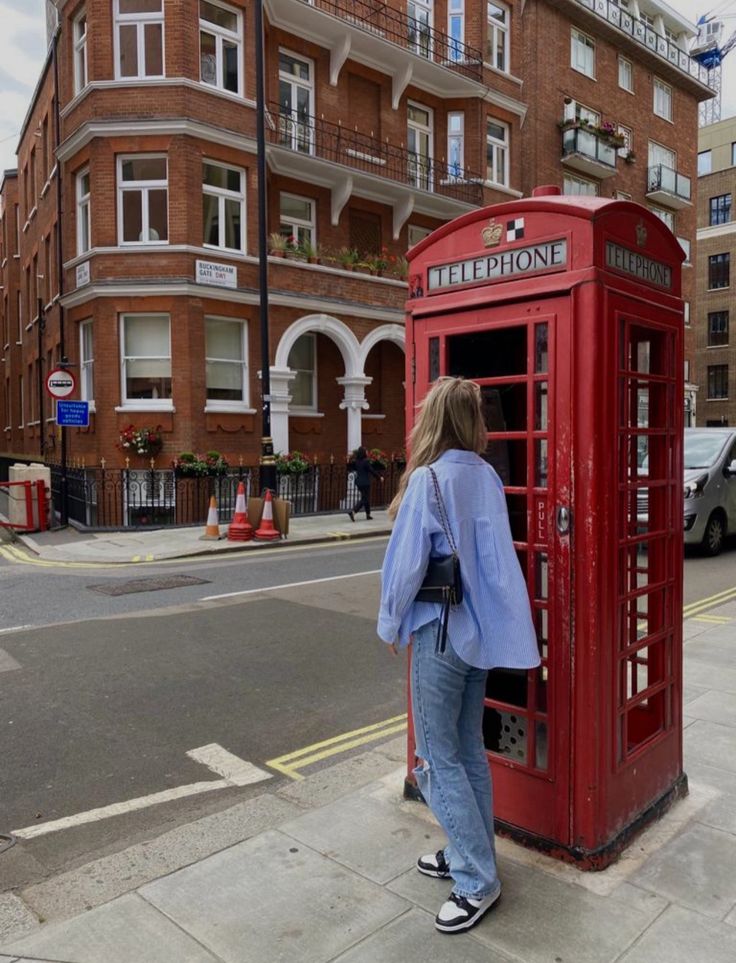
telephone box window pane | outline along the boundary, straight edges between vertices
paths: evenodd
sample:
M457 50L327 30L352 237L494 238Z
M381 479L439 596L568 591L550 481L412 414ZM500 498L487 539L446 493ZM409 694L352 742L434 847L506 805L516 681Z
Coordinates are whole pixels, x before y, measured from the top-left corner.
M535 742L536 768L542 770L547 770L548 766L548 732L547 723L538 720L535 724Z
M440 377L440 339L436 337L429 338L429 382L433 383Z
M665 689L650 698L645 705L632 708L627 714L627 752L630 753L663 730L665 726L665 719L669 717L668 702L670 695L669 689Z
M527 542L527 508L526 495L506 495L511 530L514 541L521 542Z
M527 393L526 382L495 387L486 386L482 388L483 411L488 432L527 431Z
M491 439L482 457L491 464L498 474L505 487L527 487L527 442L523 440L516 440L508 441L501 439Z
M486 698L492 701L522 708L526 708L528 703L528 675L527 670L519 669L496 668L489 671L486 684Z
M538 488L546 488L548 484L548 444L546 439L540 439L535 441L535 478L534 485Z
M485 745L488 751L497 753L507 757L516 762L524 764L527 762L527 731L528 721L523 717L512 713L491 708L486 708L484 715L483 731Z
M633 325L629 328L628 339L622 339L622 347L624 354L622 360L624 368L644 374L671 375L669 360L669 348L672 337L662 332Z
M527 374L527 330L526 326L503 328L452 336L448 340L448 352L449 374L453 376L463 376L467 378L488 378Z
M536 704L538 712L546 713L548 706L548 670L547 666L540 666L535 670L536 676Z
M548 323L536 325L535 332L535 373L547 373L548 369Z
M535 619L537 635L539 646L540 656L545 660L548 655L548 623L549 619L547 609L543 608L535 610Z
M535 590L534 594L535 600L546 601L549 597L548 593L549 585L549 575L548 556L544 553L537 553L535 560Z
M535 408L534 431L547 431L548 425L548 384L545 380L544 382L537 382L535 386Z

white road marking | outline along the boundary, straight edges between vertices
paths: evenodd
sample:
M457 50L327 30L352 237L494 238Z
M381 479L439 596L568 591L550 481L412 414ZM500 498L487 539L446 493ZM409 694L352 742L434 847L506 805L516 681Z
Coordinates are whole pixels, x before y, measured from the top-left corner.
M28 629L34 628L34 626L29 624L24 625L2 628L0 630L0 634L21 631Z
M222 779L185 785L99 808L13 831L12 835L26 840L66 829L141 810L148 807L199 794L246 785L272 776L266 773L244 760L239 759L216 744L211 744L186 753L193 759L224 775Z
M21 665L4 649L0 649L0 673L10 671L21 669Z
M243 786L271 778L271 774L236 756L217 744L211 744L186 752L187 756L206 766L212 771L223 777L232 785Z
M209 601L275 591L340 580L362 576L380 574L380 569L309 580L289 583L228 593L201 598L200 601Z

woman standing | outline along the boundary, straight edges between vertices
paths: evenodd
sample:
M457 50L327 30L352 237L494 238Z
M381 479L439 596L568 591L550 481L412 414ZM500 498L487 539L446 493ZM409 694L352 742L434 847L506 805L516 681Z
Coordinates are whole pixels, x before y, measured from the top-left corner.
M366 520L373 520L370 511L370 498L371 478L374 477L383 482L383 477L374 469L370 460L367 456L366 449L361 446L355 451L353 460L350 464L350 468L355 472L355 483L360 494L360 498L356 505L347 513L351 520L355 522L355 513L365 507L366 515Z
M419 858L416 868L425 875L454 879L454 888L435 919L436 928L447 933L463 931L476 924L498 899L502 888L496 870L491 780L482 731L487 670L497 667L524 669L536 667L540 660L525 581L514 549L502 483L493 468L480 457L487 443L479 386L459 378L441 378L425 397L411 437L411 456L397 494L388 511L396 520L383 563L378 635L396 651L412 642L411 693L417 755L424 763L414 770L419 788L449 839L444 850ZM440 605L415 600L431 557L451 554L446 526L458 548L464 600L451 609L446 647L441 652Z

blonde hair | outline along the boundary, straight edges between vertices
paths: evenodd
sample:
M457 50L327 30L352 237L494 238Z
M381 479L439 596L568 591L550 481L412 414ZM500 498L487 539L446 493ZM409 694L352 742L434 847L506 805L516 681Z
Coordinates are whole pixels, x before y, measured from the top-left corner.
M411 474L419 467L431 464L447 450L458 449L482 453L487 445L486 427L483 417L481 391L477 384L462 378L442 377L433 386L420 405L418 416L410 436L410 457L396 494L388 509L389 517L395 518L407 488Z

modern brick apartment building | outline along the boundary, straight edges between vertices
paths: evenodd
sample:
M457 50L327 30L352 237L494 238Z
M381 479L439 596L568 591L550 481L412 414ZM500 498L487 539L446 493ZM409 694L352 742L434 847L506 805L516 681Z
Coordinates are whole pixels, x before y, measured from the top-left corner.
M539 183L556 184L566 192L630 197L655 209L689 248L695 238L694 186L698 102L711 94L685 50L694 30L664 3L653 0L408 0L264 0L266 69L272 423L276 450L299 449L316 458L341 455L361 442L390 451L403 447L403 305L407 291L401 258L409 247L437 225L473 207L520 197ZM181 451L214 449L255 464L260 450L259 334L253 0L55 0L60 24L20 138L17 176L8 172L2 187L4 383L0 399L0 455L58 458L58 436L49 399L40 400L38 384L65 352L94 411L90 428L69 430L69 455L90 463L123 464L118 435L127 424L163 428L162 466ZM693 300L694 283L687 279L685 297Z
M697 345L696 376L701 387L697 425L716 426L736 424L736 343L731 335L731 325L736 318L736 298L734 294L734 271L736 264L736 223L732 204L736 191L736 116L700 129L699 145L697 287Z

